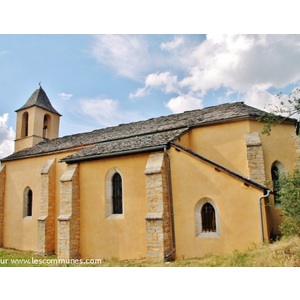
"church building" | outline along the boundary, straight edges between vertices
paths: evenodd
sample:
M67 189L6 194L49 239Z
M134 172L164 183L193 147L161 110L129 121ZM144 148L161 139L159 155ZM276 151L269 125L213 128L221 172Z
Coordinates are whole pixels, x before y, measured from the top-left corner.
M22 107L16 110L17 116L15 150L13 154L1 160L0 173L0 246L22 250L31 250L41 254L57 253L58 259L133 259L146 258L151 260L176 259L202 257L207 254L219 254L245 250L254 243L260 244L279 234L279 225L283 220L282 209L266 205L277 203L276 194L267 183L277 179L281 173L291 172L299 166L300 140L295 130L296 120L286 119L275 127L269 136L261 133L264 123L256 120L263 112L242 102L230 103L97 130L91 132L59 137L60 115L52 105L43 89L39 87Z

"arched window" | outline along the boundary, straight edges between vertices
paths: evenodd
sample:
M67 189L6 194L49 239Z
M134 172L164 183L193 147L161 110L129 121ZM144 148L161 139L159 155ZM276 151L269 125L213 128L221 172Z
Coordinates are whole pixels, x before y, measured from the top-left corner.
M284 167L279 161L275 161L272 165L271 169L271 173L273 185L274 200L275 204L279 204L280 203L279 198L279 193L280 189L279 184L280 174L285 173L285 171Z
M112 180L113 198L113 214L122 214L123 211L122 206L122 181L121 177L119 173L115 173Z
M119 217L123 217L124 212L123 197L123 183L121 171L115 168L112 168L108 173L106 177L106 217L116 218Z
M28 125L29 117L28 112L24 112L22 116L22 123L21 136L24 137L28 136Z
M33 195L32 190L28 187L27 187L24 192L23 201L23 217L31 217L32 215L33 199Z
M205 198L204 198L197 203L195 207L195 233L196 237L201 238L216 238L220 237L220 230L218 212L216 205L211 199Z
M43 128L43 138L49 138L50 127L51 119L50 115L46 114L44 117Z
M201 211L202 225L202 232L216 232L216 228L215 211L214 207L209 203L205 203L202 207Z

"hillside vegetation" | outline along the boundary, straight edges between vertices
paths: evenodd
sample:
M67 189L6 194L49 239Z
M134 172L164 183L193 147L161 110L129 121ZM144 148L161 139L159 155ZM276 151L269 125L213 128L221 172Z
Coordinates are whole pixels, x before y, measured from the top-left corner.
M286 238L271 244L260 246L253 245L248 251L242 252L234 251L233 253L225 255L209 255L200 259L186 259L167 262L157 262L153 263L147 260L130 260L120 261L116 259L104 260L92 263L56 263L56 255L46 256L40 256L32 252L26 251L21 251L10 249L0 248L0 267L82 267L86 266L103 267L300 267L300 239L297 235L293 237Z

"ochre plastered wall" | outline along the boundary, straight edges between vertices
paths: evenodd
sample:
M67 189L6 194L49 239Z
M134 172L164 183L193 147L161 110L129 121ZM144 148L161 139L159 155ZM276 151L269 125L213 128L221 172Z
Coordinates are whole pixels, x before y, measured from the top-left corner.
M59 160L75 152L73 151L52 155L6 162L5 161L6 171L6 188L4 212L4 227L3 246L23 250L30 250L37 251L37 233L38 225L37 220L41 215L40 205L41 193L41 172L48 159L55 159L56 169L54 178L55 212L55 241L57 240L57 222L56 220L59 215L60 194L59 181L66 168L66 163L58 163ZM23 194L26 187L30 187L33 193L33 213L32 217L23 218ZM57 244L55 243L55 252L57 249Z
M242 175L247 176L248 172L247 159L245 149L244 133L250 132L248 119L237 122L231 122L205 126L197 128L193 128L189 133L181 137L180 141L176 141L183 146L192 150L197 153Z
M259 197L263 195L263 192L250 186L246 186L240 181L222 172L218 172L212 167L182 152L179 152L171 148L170 153L174 207L175 225L176 258L185 258L200 257L210 253L224 253L236 250L243 250L248 248L253 243L261 244L261 232L259 208L258 201ZM196 204L203 198L208 198L213 200L218 209L220 225L220 238L197 238L195 231L195 223L194 212Z
M295 134L295 124L280 124L272 128L271 135L269 136L261 133L263 129L264 123L246 119L242 121L203 126L203 127L192 129L191 133L187 134L176 141L185 147L190 146L192 150L238 173L265 185L272 180L271 175L271 166L276 160L282 163L287 172L292 172L299 163L297 159L300 153L300 140ZM279 225L283 220L282 209L269 207L267 209L268 217L268 229L267 238L272 234L279 234ZM256 145L247 146L247 142L252 137L261 142ZM272 205L274 202L272 194L269 198Z
M104 159L95 161L80 163L80 206L81 210L80 219L80 252L83 259L95 258L104 259L114 257L120 259L126 259L146 257L146 222L145 217L147 213L146 200L146 176L144 173L149 155L147 153ZM121 172L123 180L123 214L115 218L114 216L106 217L105 183L107 174L112 168L116 168Z

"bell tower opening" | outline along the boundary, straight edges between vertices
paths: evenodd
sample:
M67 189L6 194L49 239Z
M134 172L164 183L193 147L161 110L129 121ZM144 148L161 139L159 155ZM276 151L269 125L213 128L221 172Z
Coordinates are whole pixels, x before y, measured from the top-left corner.
M21 136L23 137L27 137L28 135L28 121L29 117L28 112L24 112L22 118L22 132Z
M44 114L43 130L43 138L45 139L49 139L49 133L51 130L51 116L48 114L46 114L45 116Z

